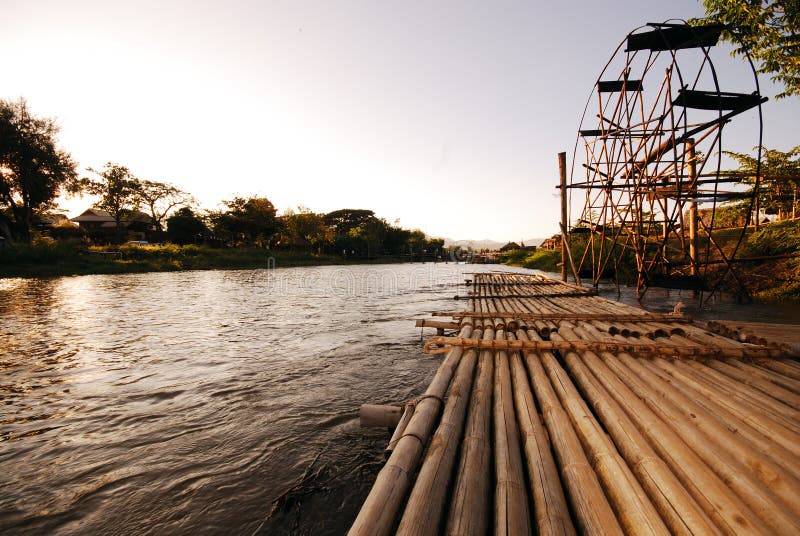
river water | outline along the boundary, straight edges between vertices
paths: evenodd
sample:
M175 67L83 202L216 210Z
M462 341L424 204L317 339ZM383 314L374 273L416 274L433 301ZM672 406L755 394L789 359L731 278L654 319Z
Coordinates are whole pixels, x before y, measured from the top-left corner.
M436 310L461 310L465 303L452 300L468 272L505 268L450 263L297 268L237 271L208 271L0 280L0 533L47 534L233 533L238 534L341 534L348 528L380 467L388 438L386 429L360 429L357 409L361 403L402 403L425 390L441 358L420 353L420 334L412 321ZM686 303L688 312L702 318L728 317L793 322L800 320L798 307L737 306L724 300L699 313L690 292L649 291L643 305L658 311L671 310L676 300ZM602 287L601 294L615 299L617 289ZM623 289L623 302L636 303L630 291Z

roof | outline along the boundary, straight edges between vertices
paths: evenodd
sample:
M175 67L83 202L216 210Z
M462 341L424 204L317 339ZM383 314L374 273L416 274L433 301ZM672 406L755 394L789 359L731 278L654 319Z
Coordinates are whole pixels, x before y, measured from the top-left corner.
M86 210L78 216L69 220L78 223L87 222L115 222L114 218L106 211L98 208L93 207Z
M86 210L78 216L69 220L78 223L86 223L97 222L104 223L108 222L115 223L114 217L107 211L94 207L93 207ZM153 219L150 215L138 210L132 210L130 215L122 218L121 222L127 222L135 221L151 223Z

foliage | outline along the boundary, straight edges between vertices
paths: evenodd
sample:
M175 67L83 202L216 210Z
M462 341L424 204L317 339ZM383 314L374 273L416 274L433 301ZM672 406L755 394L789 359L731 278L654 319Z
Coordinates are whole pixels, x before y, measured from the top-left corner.
M63 260L70 260L77 257L80 240L56 240L46 237L36 237L26 244L14 244L0 249L0 264L9 265L26 263L35 264L51 264Z
M211 222L213 232L220 238L231 244L240 244L255 245L259 247L267 247L271 238L278 228L275 207L267 198L253 196L249 198L237 197L223 202L228 210L209 213L209 218Z
M82 178L81 182L85 190L94 195L100 196L100 200L95 206L106 211L114 218L117 228L121 228L121 221L138 208L139 198L137 194L137 180L132 174L127 167L111 162L107 162L102 172L89 167L89 171L98 175L99 179Z
M196 215L189 207L182 207L167 219L167 227L166 236L169 241L178 244L194 244L203 242L209 236L210 232L208 228L201 218Z
M183 205L190 205L195 203L190 194L177 188L173 185L167 183L138 179L134 179L133 187L134 189L134 195L137 201L148 208L154 224L158 232L163 231L163 223L168 213L176 207Z
M762 179L759 188L759 201L760 209L773 214L778 214L779 220L791 213L795 213L798 201L797 196L797 191L800 186L800 145L786 152L762 147L762 156L760 170ZM757 158L746 154L726 151L725 154L738 161L740 167L735 171L729 171L725 173L742 177L740 182L749 186L751 192L755 182L755 178L759 170ZM740 203L739 210L746 210L749 202Z
M346 235L352 229L366 224L371 221L376 219L373 210L357 209L341 209L328 213L323 217L325 225L331 227L336 235Z
M298 212L288 211L285 215L280 218L283 228L285 241L291 246L309 246L315 249L321 249L330 245L333 241L333 234L331 230L325 223L323 215L314 213L308 209L303 207L298 207Z
M762 262L744 263L739 266L740 276L746 280L755 297L761 300L771 301L782 300L792 300L796 301L800 299L800 258L768 258L771 256L800 254L800 221L786 221L766 225L749 236L743 246L742 257L769 257Z
M716 208L714 220L716 229L743 227L746 218L749 202L741 202L722 205Z
M744 247L745 256L763 256L780 255L794 253L800 251L800 222L792 221L773 223L765 226L758 231L747 237Z
M727 28L722 37L734 45L733 55L748 55L759 63L759 73L772 74L771 79L777 83L783 84L785 91L776 97L780 98L800 95L800 0L757 1L753 0L704 0L707 17L701 22L713 22L725 24Z
M503 264L517 266L549 272L556 272L560 271L561 254L560 250L550 250L538 249L533 251L529 251L521 249L507 251L503 253L502 260Z
M343 253L347 255L368 256L380 252L383 242L387 235L388 227L385 221L376 218L373 211L364 209L341 209L324 215L323 220L333 233L333 243L334 251Z
M56 147L56 136L59 130L53 119L42 119L31 116L24 98L15 102L0 100L0 233L8 239L19 239L26 242L30 241L33 219L35 212L52 208L54 199L63 191L76 193L79 189L76 172L76 165L69 154Z
M383 249L385 253L392 255L400 255L406 253L408 250L408 243L412 233L411 231L403 228L391 225L387 225L383 241Z

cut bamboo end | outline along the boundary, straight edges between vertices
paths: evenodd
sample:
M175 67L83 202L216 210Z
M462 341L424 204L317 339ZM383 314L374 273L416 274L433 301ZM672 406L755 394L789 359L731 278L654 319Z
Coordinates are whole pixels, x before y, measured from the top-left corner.
M395 406L384 405L362 404L359 411L360 427L382 427L393 428L397 426L401 418L402 412L402 408Z

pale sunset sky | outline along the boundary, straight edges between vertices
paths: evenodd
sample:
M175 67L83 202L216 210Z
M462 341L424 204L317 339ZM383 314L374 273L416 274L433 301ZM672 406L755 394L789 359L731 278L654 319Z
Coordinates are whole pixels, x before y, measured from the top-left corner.
M176 1L0 0L1 99L26 98L33 114L56 118L61 126L60 143L83 168L101 168L107 160L125 165L139 178L170 182L192 193L205 208L217 208L222 199L256 194L268 197L280 211L301 204L319 213L344 208L368 208L389 221L439 237L504 241L552 235L558 229L557 152L572 153L580 117L598 74L628 32L646 23L703 16L699 0L625 0L613 2L463 1ZM762 93L771 99L765 106L765 146L783 150L799 144L800 99L773 99L780 90L762 76ZM752 77L743 61L729 59L727 45L715 51L725 91L752 91ZM732 151L750 152L758 137L727 140ZM89 204L84 200L64 205L73 216Z

